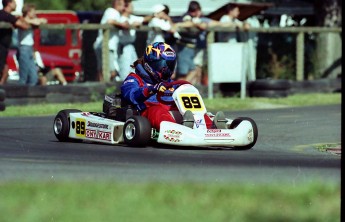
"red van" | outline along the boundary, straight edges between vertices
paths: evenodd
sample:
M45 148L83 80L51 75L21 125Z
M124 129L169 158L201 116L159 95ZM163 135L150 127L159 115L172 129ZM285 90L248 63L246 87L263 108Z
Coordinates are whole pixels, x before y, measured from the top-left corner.
M67 81L72 82L80 80L82 71L81 64L81 51L82 43L80 30L62 29L36 29L34 32L34 49L40 52L44 65L49 68L57 67L61 68ZM47 18L48 24L62 24L79 23L79 19L75 11L42 11L38 10L36 13L39 18ZM13 38L13 43L14 47L11 49L7 58L7 63L9 66L9 80L15 80L19 79L18 72L17 73L18 64L15 56L16 52L15 48L17 40L15 36Z

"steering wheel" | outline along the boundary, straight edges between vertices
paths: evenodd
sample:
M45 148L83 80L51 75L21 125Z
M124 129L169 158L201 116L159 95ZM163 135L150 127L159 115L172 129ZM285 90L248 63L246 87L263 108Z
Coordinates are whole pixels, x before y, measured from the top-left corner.
M173 101L166 101L161 98L164 96L172 96L173 92L169 92L165 91L163 92L159 91L158 93L157 91L157 98L158 102L159 102L165 105L172 105L176 103ZM170 88L175 85L181 85L179 86L186 84L191 84L191 83L185 80L178 80L164 84L167 89Z

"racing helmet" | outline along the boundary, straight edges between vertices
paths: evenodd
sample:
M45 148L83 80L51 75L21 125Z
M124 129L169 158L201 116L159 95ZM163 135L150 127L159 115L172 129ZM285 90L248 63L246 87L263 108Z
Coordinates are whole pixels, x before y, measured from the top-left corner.
M146 48L144 54L144 68L149 74L154 82L156 83L169 80L175 70L176 66L176 54L174 50L170 45L163 42L154 42L156 43L149 44Z

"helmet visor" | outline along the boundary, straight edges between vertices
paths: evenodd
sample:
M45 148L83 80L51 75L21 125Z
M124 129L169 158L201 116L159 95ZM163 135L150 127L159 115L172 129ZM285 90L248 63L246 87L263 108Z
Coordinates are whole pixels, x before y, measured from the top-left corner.
M158 73L160 77L163 81L166 81L171 77L175 70L176 64L176 60L166 60L163 59L159 60L150 62L150 66L153 70L154 71Z

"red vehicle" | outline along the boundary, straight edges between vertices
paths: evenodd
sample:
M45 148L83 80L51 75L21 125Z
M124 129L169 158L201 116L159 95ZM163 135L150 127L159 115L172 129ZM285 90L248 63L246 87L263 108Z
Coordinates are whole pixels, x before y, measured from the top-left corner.
M81 50L82 44L80 30L62 29L36 29L34 32L34 49L40 52L45 67L50 68L58 67L62 69L65 77L68 82L78 81L81 77ZM48 24L61 24L80 23L77 14L73 11L37 11L36 13L39 18L47 18ZM16 53L17 38L14 34L13 41L13 48L11 49L7 58L7 63L9 66L9 80L15 80L19 79L18 72L18 64L15 57Z

